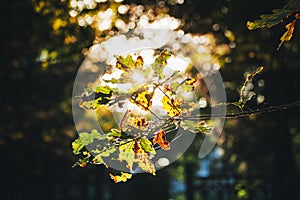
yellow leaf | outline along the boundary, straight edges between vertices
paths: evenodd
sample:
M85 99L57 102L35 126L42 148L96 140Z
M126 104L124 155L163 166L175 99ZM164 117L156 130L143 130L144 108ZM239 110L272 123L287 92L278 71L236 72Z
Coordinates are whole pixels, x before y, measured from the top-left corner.
M161 101L163 104L162 108L167 111L167 114L171 117L177 116L181 114L181 110L179 106L180 106L180 102L168 97L168 96L164 95Z
M134 163L135 153L133 149L134 149L135 141L133 141L122 145L120 145L119 150L120 154L119 152L119 161L123 161L123 160L127 162L126 168L127 167L128 169L132 169L133 163Z
M135 146L135 152L137 156L137 158L136 160L140 168L146 172L153 174L151 175L156 175L156 170L153 163L152 162L149 158L149 156L142 147L140 143L136 141Z
M147 88L149 87L145 87L144 89L143 87L141 91L134 92L130 99L131 102L136 104L142 108L144 110L149 111L151 109L152 103L153 91L151 91Z
M291 37L292 38L294 30L294 28L296 20L294 20L294 21L286 25L286 29L287 29L285 33L284 33L280 39L281 42L280 43L277 49L278 50L285 41L290 41Z
M112 180L116 183L122 182L126 182L127 180L132 178L132 174L123 172L121 172L121 175L114 175L110 173L109 175Z

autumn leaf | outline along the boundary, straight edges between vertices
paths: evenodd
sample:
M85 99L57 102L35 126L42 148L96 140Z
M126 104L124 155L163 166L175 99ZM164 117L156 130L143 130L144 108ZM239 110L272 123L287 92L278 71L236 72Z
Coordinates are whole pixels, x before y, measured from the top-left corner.
M100 105L104 105L110 102L112 94L112 89L107 86L99 86L93 89L86 89L82 96L80 104L80 107L87 109L96 109L100 107Z
M127 180L132 178L132 174L123 172L121 172L121 175L114 175L110 173L109 175L112 180L116 183L122 182L126 182Z
M140 142L141 146L146 153L148 153L155 154L156 152L152 145L151 141L145 137L144 137L140 139Z
M250 21L247 22L246 27L250 30L256 29L258 28L267 27L269 28L276 25L280 23L285 19L291 15L291 10L283 8L284 9L275 9L271 11L274 13L270 14L265 14L260 16L261 19L256 20L252 22Z
M159 130L161 131L158 131L153 139L153 144L158 144L161 148L165 150L169 150L170 148L170 142L168 142L165 138L165 132L163 130Z
M126 167L129 169L132 169L133 163L134 163L135 155L134 149L135 141L132 141L125 144L120 145L119 148L119 156L118 160L121 161L126 161L127 163Z
M188 78L182 85L182 91L185 92L190 92L194 90L194 82L195 84L197 80L194 78Z
M127 55L126 57L115 55L117 56L115 56L117 60L116 64L116 68L117 68L124 71L128 71L134 68L135 67L135 63L134 60L133 60L131 55Z
M167 111L167 113L170 117L179 116L181 114L181 110L179 106L180 106L181 103L180 102L175 100L172 98L170 98L166 95L164 95L161 101L163 103L162 108Z
M133 93L130 99L131 102L134 103L140 107L144 110L148 111L150 110L152 105L153 91L150 91L148 88L148 86L145 87Z
M140 56L139 55L135 62L135 68L140 69L144 68L143 67L144 62L142 57Z
M149 124L149 122L143 117L129 117L127 123L127 125L139 130L145 130Z
M107 168L107 166L103 159L104 157L108 157L117 150L117 148L113 146L113 147L110 148L106 147L105 147L98 152L96 151L93 152L98 154L92 159L91 163L94 164L104 164Z
M77 166L83 167L87 167L85 166L89 163L90 159L91 156L89 152L85 151L82 153L85 157L83 158L78 160L72 167L73 168Z
M166 78L165 77L164 73L163 75L163 70L166 65L167 65L167 61L171 56L171 52L167 51L169 50L165 50L154 60L156 61L152 64L152 68L156 75L157 75L162 79Z
M278 46L277 50L279 50L279 49L284 42L286 41L290 41L293 35L294 29L295 29L295 25L298 18L299 20L300 16L299 14L296 14L295 17L295 19L284 27L287 29L285 33L281 36L280 41L281 41L279 45Z
M155 175L156 173L156 171L154 165L151 160L150 161L149 155L142 147L140 143L141 142L135 141L135 151L137 158L135 159L138 164L138 165L143 171L153 174L151 175Z
M212 130L212 126L208 125L205 121L195 121L187 120L183 120L182 122L181 120L180 126L185 130L192 131L190 132L197 133L208 133Z

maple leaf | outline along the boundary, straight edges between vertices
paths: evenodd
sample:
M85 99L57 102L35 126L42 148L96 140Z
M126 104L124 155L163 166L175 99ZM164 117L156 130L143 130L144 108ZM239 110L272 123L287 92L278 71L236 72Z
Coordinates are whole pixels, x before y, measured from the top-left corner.
M165 138L165 132L163 130L159 130L161 131L158 131L153 139L153 144L158 144L161 148L165 150L169 150L170 148L170 142L168 142Z
M126 182L127 180L132 178L132 174L123 172L121 172L121 175L114 175L110 173L109 175L112 180L116 183L122 182Z
M91 133L83 132L79 134L79 138L72 142L73 153L77 155L78 154L80 154L82 149L83 149L85 145L88 145L94 142L95 139L100 140L102 140L106 138L106 136L105 135L101 135L97 130L92 130Z

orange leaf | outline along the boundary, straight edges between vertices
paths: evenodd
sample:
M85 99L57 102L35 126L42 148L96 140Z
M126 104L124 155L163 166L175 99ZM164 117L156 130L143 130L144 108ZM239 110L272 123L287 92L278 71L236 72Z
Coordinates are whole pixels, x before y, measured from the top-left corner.
M159 130L153 139L153 144L159 144L161 148L165 150L169 150L170 148L170 142L168 142L165 138L165 133L162 129L160 132Z
M279 50L279 49L284 42L286 41L290 41L291 37L292 38L295 26L295 24L297 20L298 18L299 20L299 16L296 13L295 17L296 17L293 21L286 25L286 29L287 29L285 33L281 36L280 41L281 41L279 45L278 46L277 50Z
M126 182L128 179L132 178L132 174L127 173L123 172L121 172L121 175L114 175L110 173L109 175L112 180L116 183L122 182Z

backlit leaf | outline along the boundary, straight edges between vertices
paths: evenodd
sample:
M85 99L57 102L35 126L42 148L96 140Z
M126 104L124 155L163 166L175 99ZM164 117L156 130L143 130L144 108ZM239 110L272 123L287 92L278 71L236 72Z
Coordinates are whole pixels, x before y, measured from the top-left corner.
M72 167L73 168L77 166L84 167L88 164L91 156L89 152L85 151L82 153L85 157L83 158L78 160Z
M116 151L116 147L109 148L105 147L92 159L92 164L102 164L106 165L104 161L103 160L104 157L108 157L113 153Z
M246 27L250 30L256 29L258 28L267 27L269 28L280 23L285 19L291 15L292 11L288 9L274 9L273 12L273 14L269 14L261 15L260 17L261 19L253 21L253 22L248 21L246 25Z
M135 67L138 69L142 69L143 67L144 62L142 57L140 56L136 59L135 63Z
M169 98L168 96L164 95L161 101L163 104L162 108L167 111L167 113L170 117L179 116L181 114L181 110L179 106L180 106L180 102L173 99L174 98Z
M122 161L126 161L127 163L126 167L129 169L133 169L132 168L134 162L135 154L134 149L135 141L130 141L132 142L129 142L125 144L120 145L119 148L119 159L117 160Z
M153 144L158 144L161 148L165 150L169 150L170 148L170 142L168 142L165 138L165 133L162 129L160 132L159 130L153 139Z
M144 137L140 139L140 142L141 146L146 153L150 153L155 154L156 152L152 145L151 141L145 137Z
M82 96L81 102L80 103L80 107L87 109L96 109L100 107L100 105L104 105L110 102L112 94L112 89L107 86L101 86L97 87L92 90L90 89L86 90Z
M136 141L135 144L135 152L137 156L136 162L137 162L139 167L144 171L153 174L151 175L155 175L156 171L154 165L150 159L149 158L149 154L145 152L145 151L142 147L140 143Z
M166 78L165 77L164 73L163 75L163 70L164 68L167 64L167 60L171 57L171 53L167 50L164 50L155 60L155 61L152 65L152 69L154 70L155 74L159 76L162 79Z
M127 180L132 178L132 174L123 172L121 172L121 175L114 175L110 173L109 175L112 180L116 183L122 182L126 182Z
M133 60L131 55L127 55L126 57L120 56L116 55L118 56L115 56L117 60L116 67L117 68L121 70L128 71L134 68L135 66L135 62Z
M212 130L212 126L208 125L205 121L196 121L186 120L182 120L180 126L185 130L186 130L190 131L194 133L207 133L211 131Z
M290 41L291 37L292 38L295 26L297 20L298 18L299 20L300 16L299 14L296 14L295 17L295 19L284 27L287 29L285 33L281 36L280 41L281 41L277 49L278 50L285 41Z
M77 139L73 142L72 141L72 145L73 153L76 154L76 155L81 153L81 151L84 147L85 146L83 142L81 141L83 140Z
M142 89L137 91L133 93L130 99L131 102L134 103L140 107L144 110L148 111L149 110L150 110L152 105L153 91L151 91L147 88L149 87L147 86L143 88Z

